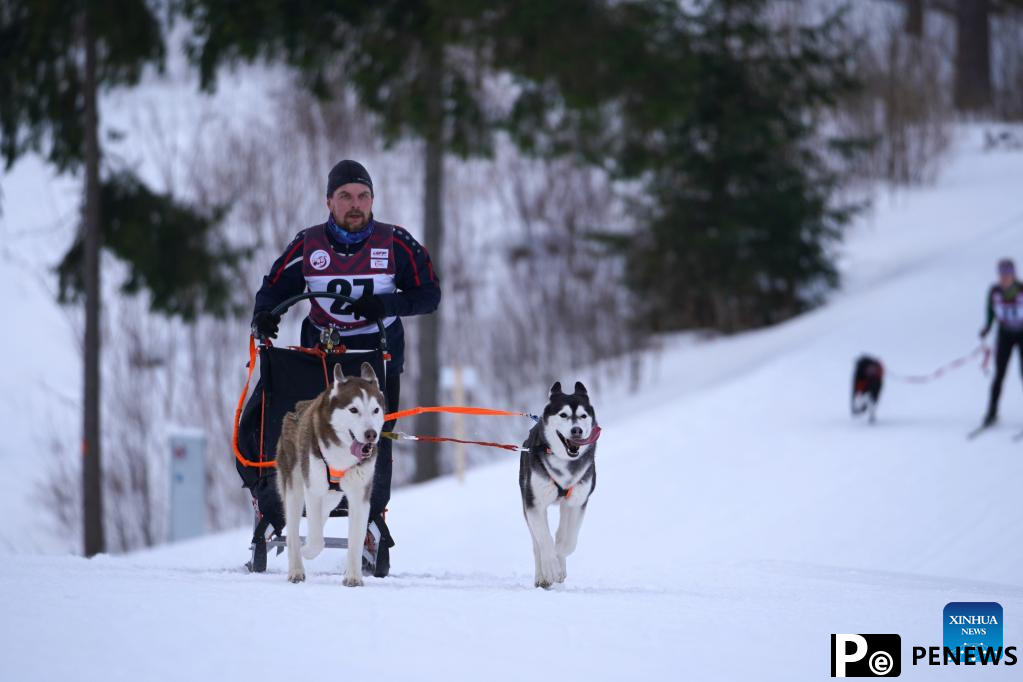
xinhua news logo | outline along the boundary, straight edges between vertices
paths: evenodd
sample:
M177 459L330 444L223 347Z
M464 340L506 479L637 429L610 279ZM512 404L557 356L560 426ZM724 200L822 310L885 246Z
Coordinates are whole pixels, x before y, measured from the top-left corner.
M901 672L901 637L897 634L831 634L831 677L898 677Z
M1003 609L997 602L953 602L946 605L943 611L943 647L912 647L913 665L963 665L967 666L984 665L995 665L1014 666L1017 662L1014 646L1005 647L1003 643Z
M1000 604L993 602L953 602L947 604L943 611L943 644L947 664L951 653L959 649L965 663L977 663L978 652L998 652L1000 656L1003 646L1003 610Z

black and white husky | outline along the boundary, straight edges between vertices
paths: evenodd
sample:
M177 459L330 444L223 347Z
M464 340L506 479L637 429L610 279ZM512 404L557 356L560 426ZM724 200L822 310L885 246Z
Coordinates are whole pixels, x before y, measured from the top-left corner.
M576 382L574 393L564 394L559 381L553 385L541 419L532 429L523 445L525 449L521 454L519 482L525 518L532 537L535 562L535 586L546 588L566 579L566 557L574 551L588 501L596 483L595 460L596 443L600 430L585 387L581 382ZM552 538L548 522L547 509L554 504L559 504L560 516L556 536Z

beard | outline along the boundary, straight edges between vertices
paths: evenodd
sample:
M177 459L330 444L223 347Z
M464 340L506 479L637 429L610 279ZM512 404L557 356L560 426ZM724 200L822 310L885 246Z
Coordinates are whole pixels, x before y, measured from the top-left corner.
M366 227L367 221L365 214L360 211L349 211L339 223L345 230L352 232L360 231Z

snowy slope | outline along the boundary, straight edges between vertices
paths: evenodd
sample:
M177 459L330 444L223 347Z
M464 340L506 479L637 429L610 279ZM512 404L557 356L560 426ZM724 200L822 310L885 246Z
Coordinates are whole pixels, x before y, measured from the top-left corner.
M828 677L830 632L899 633L903 639L903 677L940 680L966 674L960 669L912 667L909 647L941 645L941 609L950 601L997 601L1005 608L1005 644L1023 644L1023 533L1017 487L1023 473L1022 444L1011 444L1010 434L1023 428L1023 398L1015 359L1002 402L1003 426L969 444L964 437L983 412L989 379L974 364L926 386L887 382L876 426L851 421L846 411L852 360L862 351L878 354L893 373L921 374L974 349L995 259L1007 254L1023 261L1022 153L982 153L975 131L966 131L953 164L935 187L884 199L851 233L843 260L848 285L828 306L776 328L702 343L685 336L670 340L642 390L632 396L606 389L594 397L604 431L599 448L599 481L565 585L549 592L532 589L530 542L519 508L514 460L470 472L464 485L448 479L395 494L389 517L396 539L393 576L354 591L340 587L340 554L327 552L309 566L307 584L287 584L284 557L272 558L267 575L244 574L245 530L125 557L78 558L10 555L0 565L0 679L276 679L299 676L352 679L517 679L538 674L556 679L822 679ZM1016 669L1000 667L982 674L1008 680ZM487 422L472 425L484 436Z

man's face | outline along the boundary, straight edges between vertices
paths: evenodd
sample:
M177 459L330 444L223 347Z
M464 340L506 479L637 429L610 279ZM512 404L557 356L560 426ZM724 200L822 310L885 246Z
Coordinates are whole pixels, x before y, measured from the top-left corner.
M351 232L356 232L365 228L372 210L373 202L373 196L371 191L367 186L360 183L348 183L338 187L327 201L327 205L338 225Z
M999 277L1000 283L1003 288L1007 288L1012 285L1015 280L1015 273L1011 271L1006 272L1000 272Z

